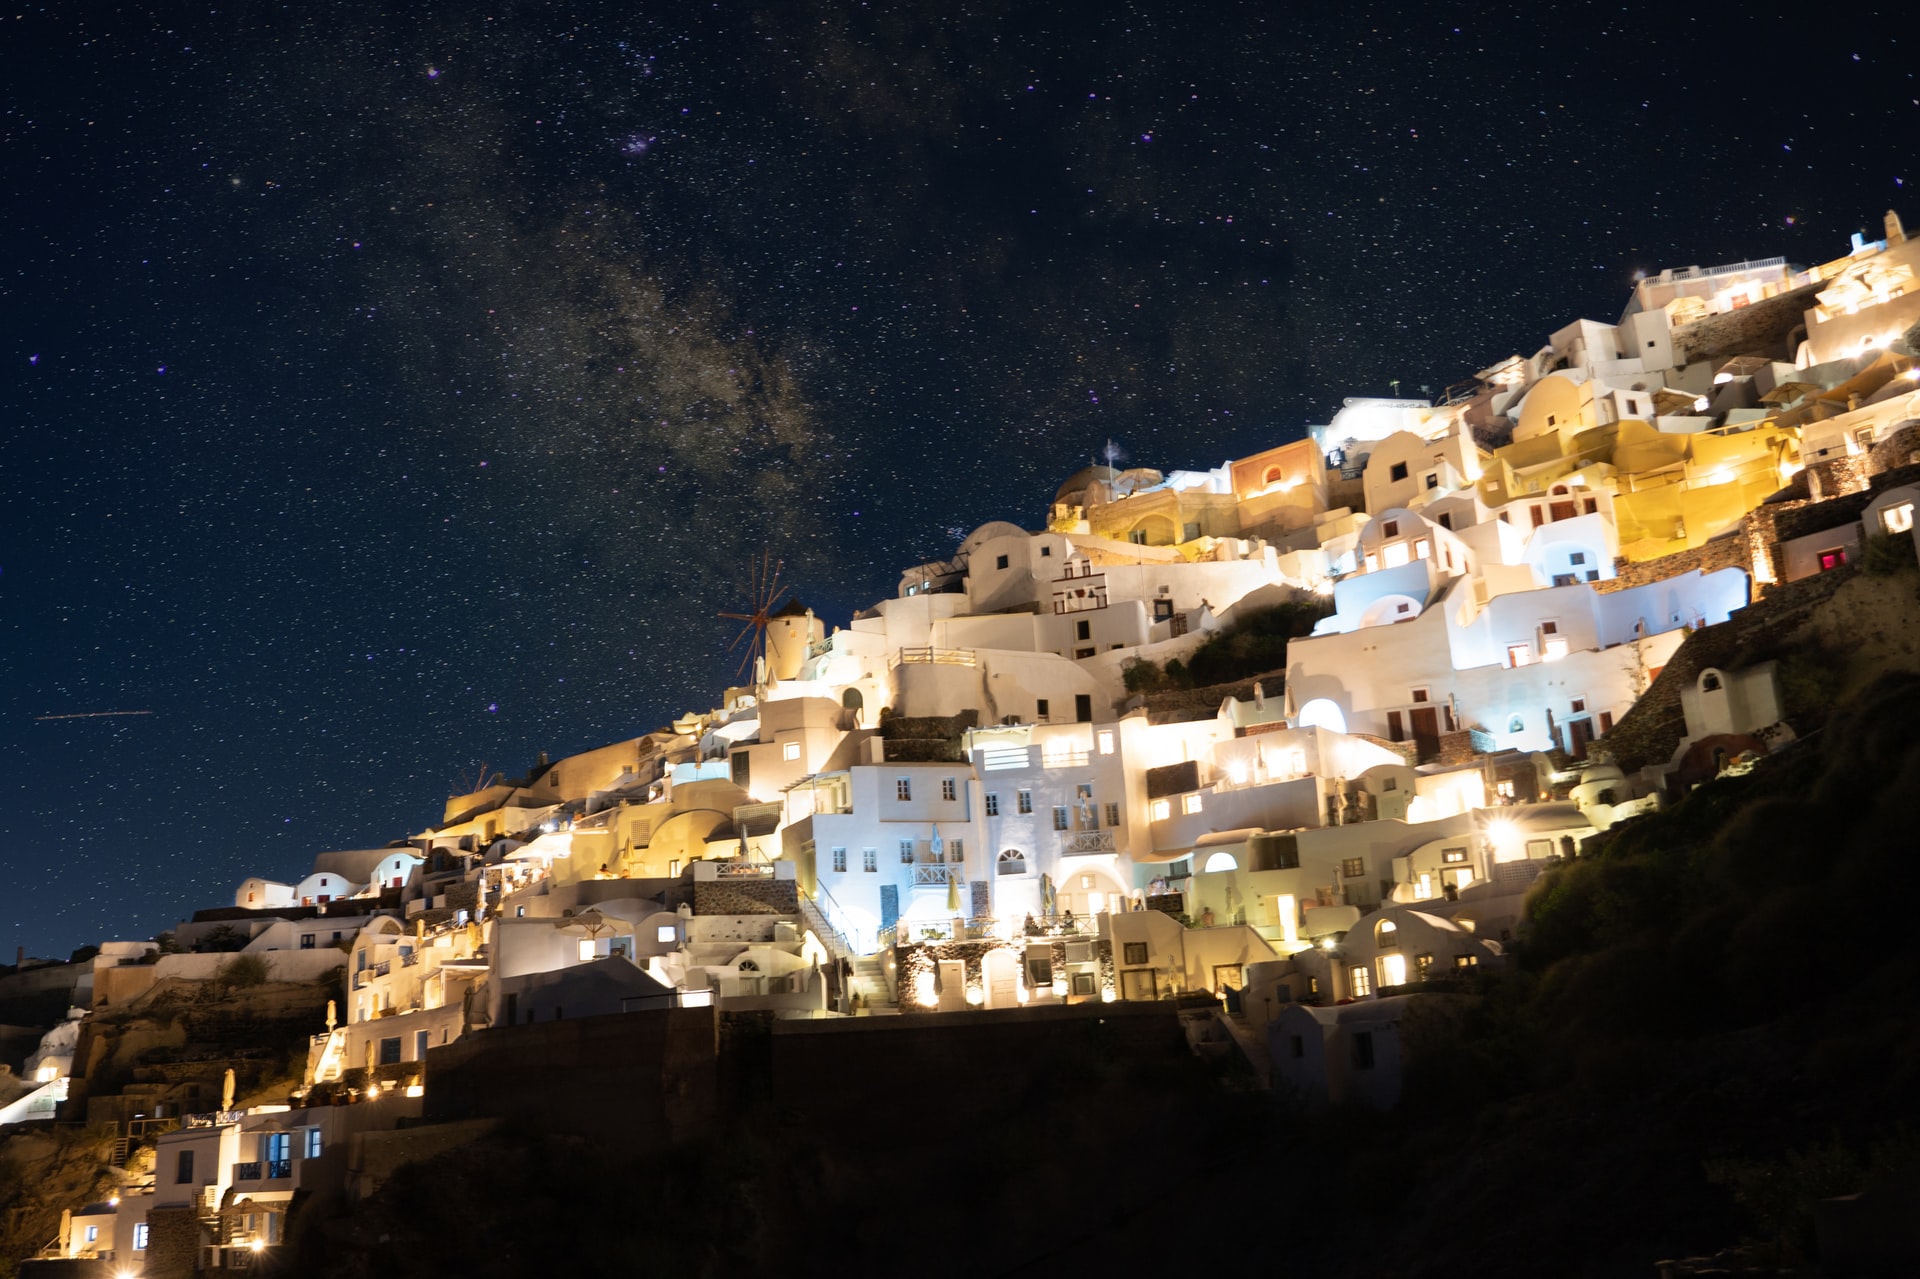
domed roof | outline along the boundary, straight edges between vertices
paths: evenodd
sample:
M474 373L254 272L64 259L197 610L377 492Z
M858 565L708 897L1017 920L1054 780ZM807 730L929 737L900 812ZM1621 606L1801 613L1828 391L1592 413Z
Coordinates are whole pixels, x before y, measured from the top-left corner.
M1084 468L1070 476L1058 489L1053 500L1057 503L1064 502L1072 495L1083 492L1092 484L1096 482L1112 483L1120 477L1121 472L1109 466L1093 465Z

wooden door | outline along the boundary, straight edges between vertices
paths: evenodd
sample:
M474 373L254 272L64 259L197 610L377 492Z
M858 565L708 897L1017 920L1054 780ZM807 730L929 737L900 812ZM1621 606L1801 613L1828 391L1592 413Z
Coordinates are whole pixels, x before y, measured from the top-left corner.
M1414 708L1411 712L1412 733L1418 760L1425 763L1438 756L1439 742L1438 707L1428 705Z

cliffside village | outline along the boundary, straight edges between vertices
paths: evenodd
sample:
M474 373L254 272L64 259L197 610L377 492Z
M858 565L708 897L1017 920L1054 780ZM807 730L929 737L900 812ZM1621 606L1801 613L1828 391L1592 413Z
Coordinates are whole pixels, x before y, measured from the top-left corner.
M749 682L651 732L551 760L448 799L438 824L375 848L320 852L304 876L256 876L159 942L108 941L88 964L23 967L5 982L64 982L72 1008L0 1095L0 1125L59 1119L116 1126L120 1154L153 1150L114 1201L74 1205L42 1263L90 1261L129 1276L240 1269L283 1241L296 1194L368 1190L381 1138L435 1121L436 1069L531 1025L698 1010L707 1029L736 1011L876 1036L939 1018L1043 1018L1080 1005L1175 1005L1192 1052L1245 1058L1256 1081L1322 1103L1395 1104L1406 1009L1504 961L1535 877L1597 833L1794 739L1775 665L1667 670L1682 642L1764 599L1815 590L1881 538L1913 539L1920 492L1920 368L1906 336L1920 320L1920 249L1889 211L1882 236L1809 269L1772 258L1641 278L1616 323L1580 319L1430 400L1353 398L1303 439L1202 470L1087 467L1064 481L1033 524L987 523L942 561L907 567L894 594L833 629L799 605L773 611ZM105 1096L87 1086L95 1023L183 982L215 981L246 955L276 982L336 982L292 1094L237 1108L234 1090L166 1071ZM1284 604L1319 620L1287 646L1284 670L1206 691L1150 691L1142 678ZM1629 716L1657 688L1674 714Z

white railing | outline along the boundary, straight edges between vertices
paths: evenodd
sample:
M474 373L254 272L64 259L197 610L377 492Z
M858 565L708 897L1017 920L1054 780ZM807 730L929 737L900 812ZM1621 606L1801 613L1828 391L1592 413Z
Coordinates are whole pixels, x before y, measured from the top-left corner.
M977 666L977 655L974 650L956 649L945 649L933 647L902 647L897 653L893 665L912 664L937 664L967 666Z
M1116 851L1113 833L1109 830L1075 832L1062 837L1061 850L1062 855L1078 855L1112 853Z
M954 877L952 872L955 868L945 864L935 864L921 863L914 866L913 884L917 886L926 885L947 885Z
M1065 751L1043 754L1042 767L1050 769L1077 767L1086 767L1090 761L1090 752L1083 750L1077 751Z
M1000 771L1014 769L1024 769L1030 765L1029 747L997 747L987 748L980 751L982 771Z

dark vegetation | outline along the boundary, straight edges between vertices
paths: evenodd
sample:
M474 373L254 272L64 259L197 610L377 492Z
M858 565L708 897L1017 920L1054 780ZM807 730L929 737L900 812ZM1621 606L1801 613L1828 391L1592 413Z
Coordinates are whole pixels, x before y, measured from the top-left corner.
M1286 670L1288 642L1311 633L1316 623L1331 613L1330 605L1318 600L1296 600L1251 610L1207 638L1186 661L1174 658L1161 665L1139 659L1129 664L1123 675L1129 693L1148 693L1225 684Z

